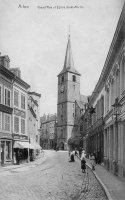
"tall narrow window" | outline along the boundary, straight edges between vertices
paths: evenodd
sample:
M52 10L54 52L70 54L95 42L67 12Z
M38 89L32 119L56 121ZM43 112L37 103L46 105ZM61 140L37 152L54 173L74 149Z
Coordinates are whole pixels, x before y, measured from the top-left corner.
M6 158L7 160L10 159L11 152L10 148L11 150L11 145L10 141L6 141Z
M0 103L2 103L2 88L0 84Z
M11 145L10 141L6 141L6 159L9 160L10 158L11 151L10 148L11 150Z
M11 120L10 115L8 114L4 114L4 130L8 132L10 132Z
M62 82L64 82L64 74L62 77Z
M24 109L25 109L25 97L22 93L21 95L21 108Z
M63 129L61 129L61 136L63 139Z
M2 112L0 112L0 130L2 130Z
M14 117L14 132L17 133L19 132L19 118L18 117Z
M6 106L10 106L10 90L6 89L5 90L5 104Z
M123 93L125 89L125 58L124 56L121 64L122 64L121 77L122 75L121 80L121 92Z
M18 108L19 104L19 92L18 91L14 91L14 106L17 106Z
M109 89L107 89L107 113L109 110Z
M21 119L21 133L25 134L25 120L23 119Z
M63 115L61 115L61 121L63 121Z
M72 77L73 82L76 82L76 76L74 74Z

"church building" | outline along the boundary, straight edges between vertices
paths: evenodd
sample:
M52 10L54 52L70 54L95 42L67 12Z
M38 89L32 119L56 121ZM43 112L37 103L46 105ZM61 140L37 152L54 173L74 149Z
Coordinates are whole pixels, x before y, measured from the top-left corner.
M75 69L72 55L71 46L70 36L69 34L68 40L65 57L64 64L62 71L59 73L58 78L58 93L57 112L57 145L58 145L60 149L67 149L68 145L67 143L69 138L73 137L75 132L76 129L77 131L77 124L75 124L76 109L76 102L78 102L84 99L84 103L85 102L87 101L87 97L80 95L80 78L81 74Z

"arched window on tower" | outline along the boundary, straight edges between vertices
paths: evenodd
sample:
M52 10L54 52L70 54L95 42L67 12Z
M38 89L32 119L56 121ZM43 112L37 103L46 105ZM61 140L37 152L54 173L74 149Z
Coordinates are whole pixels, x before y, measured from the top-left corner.
M72 77L73 82L76 82L76 76L74 74Z
M62 82L64 82L64 74L62 77Z
M61 115L61 121L63 121L63 115Z

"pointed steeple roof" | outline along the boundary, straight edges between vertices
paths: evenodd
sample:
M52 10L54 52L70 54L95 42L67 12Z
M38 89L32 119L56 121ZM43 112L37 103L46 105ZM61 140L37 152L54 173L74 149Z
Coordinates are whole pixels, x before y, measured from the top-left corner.
M72 55L71 46L70 36L69 34L68 40L66 52L65 57L64 65L64 69L73 68L74 68L74 64Z
M70 72L80 75L80 73L74 68L74 64L73 59L71 47L70 35L69 34L68 41L66 51L64 63L63 70L59 73L61 74L67 71Z

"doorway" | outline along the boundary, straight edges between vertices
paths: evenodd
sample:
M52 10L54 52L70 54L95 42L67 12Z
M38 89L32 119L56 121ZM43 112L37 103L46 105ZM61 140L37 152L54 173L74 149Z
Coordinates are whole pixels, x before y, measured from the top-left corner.
M1 165L5 164L4 163L4 145L5 145L3 140L2 142L1 140Z

